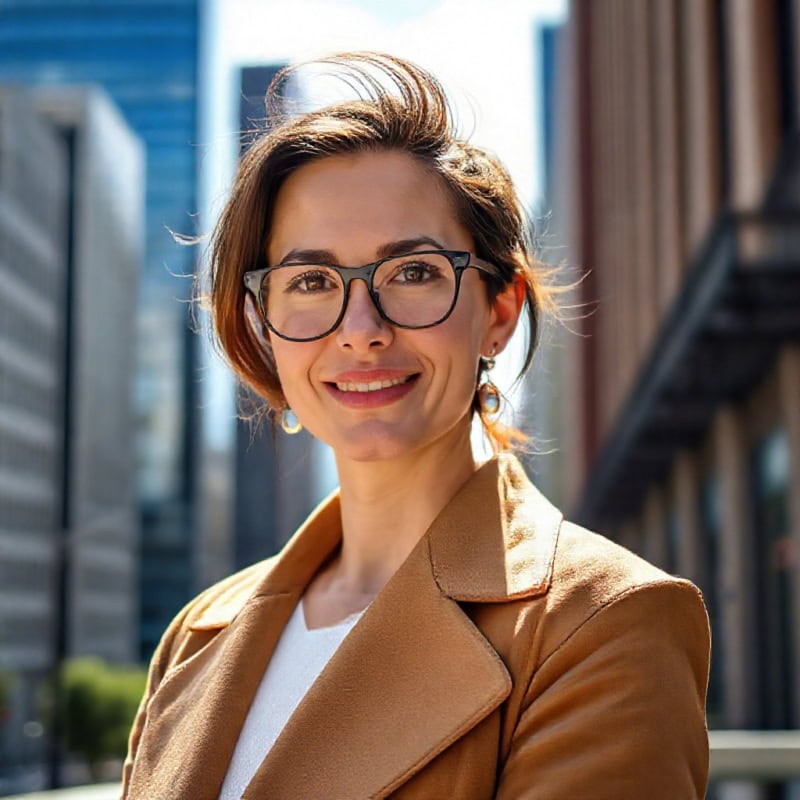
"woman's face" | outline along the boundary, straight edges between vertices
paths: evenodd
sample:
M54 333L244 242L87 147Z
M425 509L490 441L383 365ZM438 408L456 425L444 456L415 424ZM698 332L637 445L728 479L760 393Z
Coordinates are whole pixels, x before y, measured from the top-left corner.
M397 328L381 318L363 281L353 281L346 313L338 328L320 341L294 342L270 336L279 377L287 402L310 433L332 446L338 457L358 461L396 458L468 433L479 357L495 346L499 351L511 334L520 307L511 289L490 307L485 286L474 268L464 271L458 301L450 317L435 327L414 330ZM474 250L473 238L460 224L445 187L413 157L398 150L332 156L304 165L289 176L277 195L268 247L269 265L295 260L298 251L324 252L326 261L345 266L358 266L376 261L386 250L406 241L401 250Z

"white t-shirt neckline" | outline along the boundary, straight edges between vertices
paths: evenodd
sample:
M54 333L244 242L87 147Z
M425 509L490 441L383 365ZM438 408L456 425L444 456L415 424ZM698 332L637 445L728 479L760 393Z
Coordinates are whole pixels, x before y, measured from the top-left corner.
M309 628L307 624L304 604L304 600L301 596L298 606L301 610L300 616L304 627L307 633L312 634L337 628L341 626L348 626L362 616L366 608L351 614L347 616L338 622L325 626L313 628Z
M309 629L306 624L302 597L297 604L281 635L255 694L235 747L218 800L240 800L252 778L302 699L330 660L344 639L366 610L354 613L333 625Z

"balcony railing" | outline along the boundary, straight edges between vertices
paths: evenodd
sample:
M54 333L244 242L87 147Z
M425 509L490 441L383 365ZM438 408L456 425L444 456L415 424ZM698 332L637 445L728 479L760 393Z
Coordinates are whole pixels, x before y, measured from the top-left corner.
M754 782L800 780L800 731L765 731L715 730L710 732L711 757L710 762L710 781L741 780ZM7 800L118 800L120 788L118 784L111 783L8 797Z
M711 780L742 780L779 781L793 779L800 780L800 730L780 731L715 730L710 732L711 759L710 764L710 772Z

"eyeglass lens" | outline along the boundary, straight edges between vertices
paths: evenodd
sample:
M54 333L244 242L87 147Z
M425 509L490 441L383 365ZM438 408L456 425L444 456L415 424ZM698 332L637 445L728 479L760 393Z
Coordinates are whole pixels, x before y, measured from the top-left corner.
M344 283L338 272L328 266L304 264L281 266L266 273L261 286L262 300L267 318L272 326L279 334L296 339L313 338L331 331L341 313L344 301ZM456 290L456 272L447 255L426 253L400 256L383 261L374 273L373 286L384 314L392 322L400 326L423 327L435 324L445 317L452 306Z

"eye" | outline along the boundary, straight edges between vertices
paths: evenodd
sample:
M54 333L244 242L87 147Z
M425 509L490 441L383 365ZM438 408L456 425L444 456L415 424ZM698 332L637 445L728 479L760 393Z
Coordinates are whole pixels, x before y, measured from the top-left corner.
M402 262L396 266L390 280L396 283L415 285L425 284L436 280L441 277L441 270L437 265L421 259L415 259Z
M338 285L336 279L329 271L318 268L293 268L299 271L290 276L285 286L284 291L290 293L310 294L334 291L338 290Z

